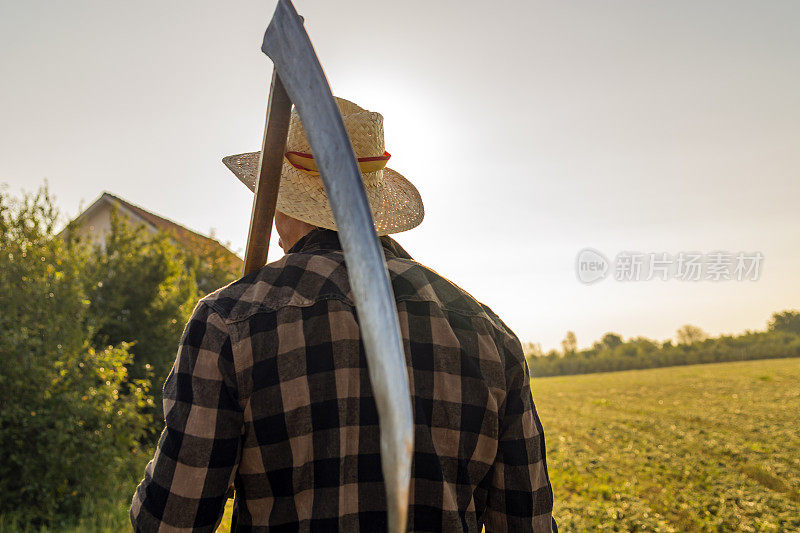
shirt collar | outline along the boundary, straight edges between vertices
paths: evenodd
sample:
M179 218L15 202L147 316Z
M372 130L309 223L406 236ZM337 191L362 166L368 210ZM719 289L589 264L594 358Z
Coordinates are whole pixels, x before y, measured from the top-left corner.
M337 231L321 228L315 228L296 242L287 253L308 252L314 250L342 250ZM410 255L393 239L388 236L383 236L379 238L386 255L404 259L412 259Z

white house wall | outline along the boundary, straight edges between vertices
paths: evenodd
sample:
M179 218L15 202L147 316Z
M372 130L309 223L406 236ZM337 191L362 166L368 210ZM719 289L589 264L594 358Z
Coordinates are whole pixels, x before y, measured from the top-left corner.
M147 222L142 219L126 208L113 200L102 196L98 201L87 209L76 221L78 225L76 233L82 237L87 238L94 243L104 248L108 234L111 232L111 216L114 206L116 206L118 214L126 217L134 224L142 224L151 232L156 233L157 229Z

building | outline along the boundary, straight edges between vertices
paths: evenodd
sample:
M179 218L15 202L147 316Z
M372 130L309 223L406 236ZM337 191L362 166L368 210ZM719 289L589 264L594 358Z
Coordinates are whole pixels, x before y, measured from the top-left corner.
M242 259L216 240L188 229L172 221L155 214L105 191L101 196L71 222L67 229L103 247L111 230L111 222L114 211L128 219L134 225L141 225L153 233L163 232L168 235L177 246L195 255L206 263L204 271L240 273L243 265ZM198 280L201 289L213 290L218 282L219 275L208 274L214 279L207 279L208 283Z

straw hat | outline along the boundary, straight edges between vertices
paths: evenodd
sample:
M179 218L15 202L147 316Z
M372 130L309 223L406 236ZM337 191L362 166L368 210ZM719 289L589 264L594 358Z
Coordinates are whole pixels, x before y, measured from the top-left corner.
M336 98L359 165L367 196L373 215L378 236L410 230L420 224L424 216L424 208L418 191L410 182L397 172L385 166L391 154L385 151L383 117L379 113L368 111L347 100ZM291 116L277 205L277 211L316 226L335 230L336 226L324 187L297 112L293 108ZM253 192L258 170L260 152L252 152L224 157L222 162Z

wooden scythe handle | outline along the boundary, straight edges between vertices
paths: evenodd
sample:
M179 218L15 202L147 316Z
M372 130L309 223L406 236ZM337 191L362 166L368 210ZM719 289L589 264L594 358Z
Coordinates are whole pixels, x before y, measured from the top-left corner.
M278 194L289 125L292 103L275 69L272 76L259 168L254 190L254 196L243 270L243 275L247 275L265 265L267 261L268 250Z

